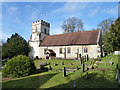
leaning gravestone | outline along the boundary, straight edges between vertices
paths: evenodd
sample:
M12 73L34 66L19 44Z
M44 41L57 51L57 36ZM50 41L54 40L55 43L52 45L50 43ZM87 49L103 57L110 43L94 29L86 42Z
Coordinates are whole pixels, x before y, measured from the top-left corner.
M67 76L66 75L66 68L64 66L63 71L63 77Z

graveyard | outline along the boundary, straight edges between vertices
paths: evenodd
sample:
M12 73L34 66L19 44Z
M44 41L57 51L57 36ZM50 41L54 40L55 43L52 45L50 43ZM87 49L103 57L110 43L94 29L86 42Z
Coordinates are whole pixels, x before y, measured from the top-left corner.
M120 57L120 55L111 55L100 59L94 59L84 60L84 64L82 63L78 60L72 60L58 59L44 60L42 59L34 60L35 64L37 68L36 74L31 75L29 76L18 78L8 78L4 79L4 77L2 81L3 88L36 88L34 89L43 88L118 88L118 83L116 79L116 66Z

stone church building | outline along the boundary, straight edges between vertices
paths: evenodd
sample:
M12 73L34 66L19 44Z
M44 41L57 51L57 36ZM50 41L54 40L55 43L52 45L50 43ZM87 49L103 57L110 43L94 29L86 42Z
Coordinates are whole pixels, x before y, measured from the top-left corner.
M87 54L90 58L94 58L101 57L102 53L102 47L101 32L98 28L97 30L85 31L75 32L62 34L56 35L50 35L50 23L48 23L42 20L38 21L32 22L32 33L30 37L29 44L31 50L29 54L30 57L37 57L47 59L59 58L74 59L79 59L80 55L82 56L86 56Z

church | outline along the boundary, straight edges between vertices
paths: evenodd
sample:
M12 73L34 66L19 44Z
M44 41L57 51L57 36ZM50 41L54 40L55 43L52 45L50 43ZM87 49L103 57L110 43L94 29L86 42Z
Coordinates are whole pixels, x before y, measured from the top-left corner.
M101 57L102 55L102 43L101 30L97 29L97 30L86 31L82 31L69 33L53 35L50 35L50 23L46 22L42 20L37 20L39 21L32 22L32 31L29 42L29 47L30 45L31 50L29 54L29 56L34 58L37 57L43 59L57 59L55 58L64 59L79 59L81 55L82 56L87 56L87 54L89 58L94 58Z

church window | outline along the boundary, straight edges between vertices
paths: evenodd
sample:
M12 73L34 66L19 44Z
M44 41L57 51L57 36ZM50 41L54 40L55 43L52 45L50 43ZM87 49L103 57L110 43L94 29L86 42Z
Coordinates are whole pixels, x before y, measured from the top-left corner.
M83 47L83 51L84 53L88 53L88 47Z
M71 54L69 53L71 53L71 48L69 46L67 49L67 53Z
M62 54L62 48L60 48L60 54Z

